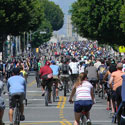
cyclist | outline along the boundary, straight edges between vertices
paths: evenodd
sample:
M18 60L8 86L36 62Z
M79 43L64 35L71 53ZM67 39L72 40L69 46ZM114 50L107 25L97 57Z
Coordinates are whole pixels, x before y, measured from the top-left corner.
M60 75L62 83L66 83L65 82L67 83L67 87L69 86L68 81L69 83L70 77L69 73L70 71L72 75L72 70L68 64L68 61L69 60L65 59L62 61L62 65L60 67L60 74L62 75ZM67 89L68 92L68 88ZM69 87L69 89L70 89L70 88Z
M41 86L42 84L42 96L44 96L45 92L45 86L47 85L48 86L49 98L49 103L51 103L51 92L52 90L51 89L53 81L53 72L51 68L50 67L50 62L48 61L46 61L45 66L41 67L40 70L39 74L41 79L42 79ZM49 74L49 78L48 76Z
M94 63L92 62L91 61L89 65L86 69L87 75L88 80L92 83L93 83L93 87L97 90L98 77L98 73L96 67L94 67ZM95 94L95 93L94 92L94 94Z
M20 75L25 78L25 79L27 83L27 72L22 68L24 67L20 67Z
M55 83L56 87L56 99L59 99L58 93L58 89L59 79L59 70L60 70L58 65L56 65L56 62L52 60L51 63L50 68L52 69L53 73L53 83Z
M18 68L14 68L12 72L12 75L14 75L10 77L7 82L7 86L9 94L9 115L10 125L13 125L13 113L15 106L15 95L19 95L20 97L19 102L20 100L20 112L21 114L20 119L21 121L25 120L24 111L24 107L23 100L25 99L26 95L26 83L25 79L21 76L19 75L20 71L20 69Z
M119 107L120 104L122 100L121 97L121 91L122 81L122 77L121 76L125 74L123 71L122 73L123 64L122 63L118 63L117 66L117 71L113 72L111 75L109 82L110 88L114 90L112 91L116 92L114 93L116 97L117 106ZM118 114L118 125L120 125L120 122L121 110ZM114 82L114 85L112 85L112 82Z
M0 125L5 125L2 120L3 118L3 117L5 106L3 98L1 96L3 90L4 84L0 79Z
M76 80L78 76L79 72L78 64L79 64L75 58L73 58L71 62L70 61L69 65L72 71L71 77L73 85Z
M107 70L107 65L106 67L105 62L102 58L101 63L101 64L98 69L99 82L99 86L100 88L99 92L102 92L104 82L103 81L104 75L106 74Z
M92 105L94 102L93 87L91 83L87 81L87 74L85 73L81 73L77 79L77 80L74 85L69 99L69 102L72 103L73 101L72 99L75 93L76 93L76 97L74 107L75 116L75 120L74 125L79 125L79 123L82 111L86 112L86 115L85 113L87 120L87 125L91 125L90 116L89 112L92 106Z

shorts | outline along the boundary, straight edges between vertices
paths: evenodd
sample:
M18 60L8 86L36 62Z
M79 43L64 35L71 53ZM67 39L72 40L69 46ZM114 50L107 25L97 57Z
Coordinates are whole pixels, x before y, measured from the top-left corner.
M56 86L57 88L58 86L59 81L60 83L58 76L54 77L56 76L53 77L53 82Z
M25 95L24 93L14 93L16 94L9 95L9 108L13 108L11 109L15 108L16 104L16 98L15 98L18 94L19 98L19 102L21 106L23 103L23 102Z
M4 110L5 109L5 105L4 100L1 96L0 99L0 110Z
M48 79L50 80L42 80L41 85L42 86L45 88L46 85L48 87L48 91L51 92L52 91L53 79Z
M95 87L96 87L96 85L98 82L98 80L96 80L92 79L94 80L89 80L90 83Z
M61 75L61 78L62 82L67 82L68 83L70 79L69 75Z
M74 106L74 112L75 112L79 113L83 111L87 112L90 111L91 108L93 104L92 100L78 100L80 101L75 101Z

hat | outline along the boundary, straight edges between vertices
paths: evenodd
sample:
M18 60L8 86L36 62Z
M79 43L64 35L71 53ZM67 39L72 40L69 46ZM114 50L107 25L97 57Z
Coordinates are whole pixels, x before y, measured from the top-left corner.
M55 64L55 61L53 60L50 62L53 64Z

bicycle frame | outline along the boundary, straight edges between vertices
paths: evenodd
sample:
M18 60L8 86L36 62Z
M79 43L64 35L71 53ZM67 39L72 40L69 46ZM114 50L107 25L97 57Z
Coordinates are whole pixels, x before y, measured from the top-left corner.
M19 99L16 99L16 106L14 110L15 110L14 113L15 114L14 117L14 125L20 125L20 108L19 110L20 106Z
M48 87L46 85L45 90L45 106L48 106L48 95L49 97L48 93L49 95L48 91Z
M85 117L86 112L83 111L81 114L80 123L80 125L87 125L86 120L87 122L86 115Z

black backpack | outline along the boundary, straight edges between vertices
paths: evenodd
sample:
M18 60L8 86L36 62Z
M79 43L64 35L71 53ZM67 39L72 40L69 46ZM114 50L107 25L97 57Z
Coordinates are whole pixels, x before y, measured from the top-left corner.
M69 74L69 66L66 64L62 64L61 70L63 74Z
M3 64L0 64L0 71L3 71Z

